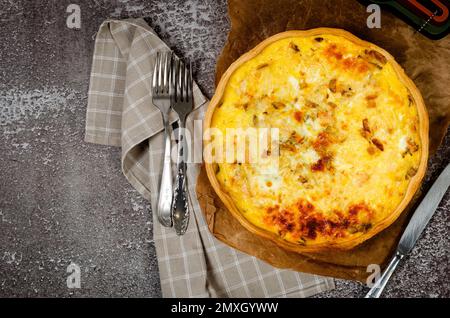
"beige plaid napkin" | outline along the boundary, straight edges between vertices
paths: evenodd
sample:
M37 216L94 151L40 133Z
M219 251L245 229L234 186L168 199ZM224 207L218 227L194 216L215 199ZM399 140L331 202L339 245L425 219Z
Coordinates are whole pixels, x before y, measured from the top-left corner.
M134 188L152 203L154 211L162 162L163 148L162 120L159 110L152 104L151 91L151 78L155 51L168 48L142 19L129 19L120 21L108 20L101 25L96 38L88 100L85 141L122 147L122 168L124 174ZM179 238L173 229L162 227L153 214L154 238L158 260L162 292L165 297L304 297L334 288L333 279L318 276L277 269L255 258L239 252L216 240L210 233L204 220L195 193L196 179L200 168L198 164L188 164L188 190L193 211L187 233ZM194 120L201 120L208 101L195 84L194 91L195 109L188 119L187 129L193 130ZM172 115L172 120L176 120L176 116Z

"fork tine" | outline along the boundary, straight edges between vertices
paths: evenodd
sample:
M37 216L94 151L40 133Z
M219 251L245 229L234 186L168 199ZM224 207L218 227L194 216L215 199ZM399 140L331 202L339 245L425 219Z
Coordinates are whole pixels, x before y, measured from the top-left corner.
M169 91L171 76L170 68L171 64L171 54L170 52L166 52L165 64L164 69L164 92L169 93Z
M188 92L187 101L190 102L192 101L193 97L193 84L192 67L192 63L193 62L189 61L189 66L188 73L189 71L188 82Z
M164 59L164 54L162 51L160 54L160 57L158 65L158 78L157 82L158 90L159 93L162 93L162 84L164 73L163 75Z
M179 60L175 55L171 55L173 56L172 65L172 81L174 90L173 94L175 102L179 100L179 95L180 91L178 85L178 80L179 64Z
M158 67L160 56L160 52L157 52L156 56L155 61L153 72L152 81L152 93L155 95L157 93L158 77L158 71L159 65Z
M161 74L160 77L161 78L159 84L161 94L162 93L164 93L164 83L166 74L165 70L166 64L167 66L166 59L166 52L162 52L161 64L160 69Z
M169 93L172 99L175 100L176 100L176 57L175 55L171 53L170 60L170 73L169 80L170 78L169 85Z
M180 92L179 95L181 101L184 101L184 93L185 89L184 82L184 76L185 68L184 63L181 59L179 65L179 75L178 80Z
M187 66L188 66L189 62L187 59L184 65L184 77L183 81L185 89L184 90L184 101L187 101L188 99L189 84L188 79L189 74Z

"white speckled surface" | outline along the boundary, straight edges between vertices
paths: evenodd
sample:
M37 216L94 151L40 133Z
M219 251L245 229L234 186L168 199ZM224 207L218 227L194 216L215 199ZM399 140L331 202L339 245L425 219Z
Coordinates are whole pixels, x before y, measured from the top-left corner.
M99 1L75 1L81 6L82 22L80 30L70 30L65 26L67 0L27 1L0 0L0 242L0 296L98 296L157 297L161 295L152 237L152 227L149 206L126 181L120 170L119 149L83 143L85 113L89 75L95 32L102 21L109 17L147 17L149 23L179 55L195 58L196 78L208 97L213 94L215 61L225 41L229 27L225 0L181 1ZM450 196L449 192L411 256L396 272L385 293L387 297L449 297L449 226ZM332 297L362 297L367 290L362 284L338 280L336 290L317 296ZM426 188L447 162L450 154L450 138L447 137L437 156L432 159L426 184ZM72 261L82 268L81 289L71 290L66 287L66 267Z

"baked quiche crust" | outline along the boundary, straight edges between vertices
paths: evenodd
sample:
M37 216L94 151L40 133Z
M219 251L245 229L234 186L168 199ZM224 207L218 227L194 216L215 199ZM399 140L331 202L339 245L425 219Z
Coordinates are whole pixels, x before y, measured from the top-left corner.
M428 155L428 117L420 92L389 53L371 43L363 41L344 30L325 28L303 31L288 31L270 37L234 62L224 74L208 107L203 129L216 128L226 134L227 128L278 128L278 155L276 165L270 159L262 163L232 162L205 163L207 174L213 188L235 218L251 232L272 240L286 249L301 252L308 252L334 248L349 249L365 241L393 223L408 204L419 187L425 173ZM211 140L204 140L204 146L210 146Z

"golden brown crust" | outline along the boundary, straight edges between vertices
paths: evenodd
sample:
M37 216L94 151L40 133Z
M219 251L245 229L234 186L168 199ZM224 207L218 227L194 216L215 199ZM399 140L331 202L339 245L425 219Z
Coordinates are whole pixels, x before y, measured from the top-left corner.
M411 177L406 194L401 202L394 212L381 222L376 224L361 236L337 243L325 243L306 245L300 245L288 242L284 240L275 234L257 227L247 220L240 212L231 198L221 187L216 177L213 164L206 164L206 168L207 174L212 186L222 201L232 214L245 228L253 233L269 239L273 241L278 245L286 249L298 252L311 252L334 248L345 249L351 248L363 242L381 231L393 223L398 217L410 201L413 195L419 187L422 179L425 173L428 155L428 118L423 100L418 90L414 84L406 75L401 67L397 64L392 56L382 49L368 42L359 39L346 31L338 29L321 28L304 31L290 31L277 34L267 39L233 63L223 75L215 94L209 105L205 118L204 126L205 130L210 127L213 113L215 109L219 104L225 89L227 83L232 73L244 63L257 55L268 45L281 39L289 37L295 37L318 36L326 34L340 36L357 44L366 48L369 55L374 58L375 62L382 63L391 62L400 80L409 90L417 108L419 117L419 130L422 148L420 162L419 166L415 175ZM381 143L373 142L378 149L382 147Z

